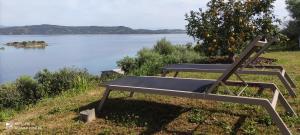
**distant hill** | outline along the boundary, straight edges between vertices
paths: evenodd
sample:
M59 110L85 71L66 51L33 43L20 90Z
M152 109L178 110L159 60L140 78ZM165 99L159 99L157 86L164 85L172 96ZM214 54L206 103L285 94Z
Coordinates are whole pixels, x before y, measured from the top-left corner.
M4 27L0 27L0 35L45 35L66 34L173 34L186 33L185 30L175 29L164 29L158 30L138 29L133 29L128 27L122 26L113 26L109 27L105 26L69 26L49 25L45 24L43 25L38 25L24 26Z

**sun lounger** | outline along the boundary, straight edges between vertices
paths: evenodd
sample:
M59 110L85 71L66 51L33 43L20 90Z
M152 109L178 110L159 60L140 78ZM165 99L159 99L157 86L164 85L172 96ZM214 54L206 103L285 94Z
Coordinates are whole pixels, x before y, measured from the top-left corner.
M255 49L259 46L263 46L267 43L260 41L262 37L258 35L248 46L241 55L240 59L236 61L227 68L220 77L216 80L195 79L177 78L155 77L136 77L132 76L126 77L109 82L105 84L106 90L97 108L97 111L100 112L105 102L109 95L112 90L117 90L133 92L137 92L155 94L174 96L190 98L207 100L229 102L243 104L256 105L264 107L270 115L272 119L277 126L280 130L282 134L291 134L291 133L275 109L278 101L289 114L296 115L292 108L286 100L278 89L275 84L270 83L252 82L238 81L240 82L229 81L228 78L234 74L235 74L238 68L241 67L244 60L249 58L251 54L255 52ZM273 94L273 98L271 100L264 98L247 97L242 94L248 87L255 87L259 88L260 93L266 90L271 90ZM231 91L230 89L226 89L226 94L220 94L218 87L219 85L230 86L245 86L243 89L236 93Z
M255 55L244 62L243 66L242 66L238 69L236 73L239 74L245 74L262 75L277 76L280 80L288 92L292 97L296 97L296 86L295 84L282 66L274 66L254 65L250 64L256 59L273 43L274 39L271 39L266 45L259 50ZM231 64L172 64L166 66L162 68L162 76L166 76L169 72L175 72L174 78L175 77L177 77L178 73L181 72L198 72L219 73L223 73L227 68L231 66Z

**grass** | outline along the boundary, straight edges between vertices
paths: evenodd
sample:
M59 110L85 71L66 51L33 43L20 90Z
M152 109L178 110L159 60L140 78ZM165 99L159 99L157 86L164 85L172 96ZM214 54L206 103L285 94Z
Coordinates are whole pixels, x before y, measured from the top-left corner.
M191 99L156 95L136 93L133 98L128 97L129 93L125 92L113 91L103 110L96 120L90 123L82 123L78 117L78 113L82 110L93 108L97 104L103 93L104 89L101 87L75 94L67 93L57 97L45 99L35 105L18 112L12 117L5 117L5 121L11 120L16 122L27 123L40 128L32 130L30 129L19 129L5 130L4 123L0 125L0 130L5 134L76 134L97 134L101 135L116 134L279 134L279 131L270 118L264 109L256 106L235 104ZM284 66L295 81L297 86L300 87L300 52L274 52L263 55L266 57L273 57L279 59L278 63ZM278 107L281 116L294 134L300 134L300 118L287 116L283 113L282 107ZM279 80L275 77L267 77L251 75L243 75L243 78L250 81L258 81L273 82L279 85L285 96L288 97L287 93ZM188 73L179 73L179 77L198 78L210 78L214 79L218 77L218 74ZM296 99L288 98L289 103L300 116L300 97ZM299 89L296 94L300 94ZM247 91L250 96L252 93Z

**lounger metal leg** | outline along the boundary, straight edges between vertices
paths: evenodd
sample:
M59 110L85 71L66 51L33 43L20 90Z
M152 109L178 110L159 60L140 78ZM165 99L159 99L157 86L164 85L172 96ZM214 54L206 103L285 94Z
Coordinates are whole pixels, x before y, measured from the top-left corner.
M133 97L134 93L133 90L131 93L130 91L130 96L128 97Z
M167 75L168 71L166 70L162 70L162 72L161 76L164 77Z
M256 94L254 95L258 96L261 96L265 88L261 87L260 86Z
M179 72L175 72L174 78L175 77L177 77Z
M107 99L109 95L111 90L110 89L106 89L105 93L103 95L103 97L102 97L97 109L97 112L100 112L104 104L104 103Z
M297 116L297 114L292 108L288 102L284 97L280 91L277 86L273 85L275 86L271 89L274 91L275 94L273 95L276 96L275 93L276 95L276 91L277 93L277 98L282 106L283 106L286 112L294 116Z
M296 88L297 87L293 81L287 73L285 72L284 76L293 88Z
M278 113L276 111L269 102L268 104L265 104L264 106L267 111L271 117L274 122L277 126L282 134L285 135L291 135L291 133L288 129L288 128L280 117Z
M297 116L297 114L292 108L288 102L280 92L278 99L279 99L281 105L285 108L286 112L287 112L292 115L295 116Z
M281 75L283 74L278 74L278 76L281 81L285 87L288 91L289 93L292 97L296 97L296 93L295 92L291 87L292 86L288 83L287 79L283 78L285 77Z

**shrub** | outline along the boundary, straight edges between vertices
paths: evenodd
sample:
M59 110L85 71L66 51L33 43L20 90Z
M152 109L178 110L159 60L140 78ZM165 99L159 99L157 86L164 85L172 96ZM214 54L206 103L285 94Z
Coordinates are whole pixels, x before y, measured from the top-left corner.
M127 56L117 62L117 64L125 73L129 73L129 72L134 70L137 69L138 65L137 66L137 62L135 58L132 58Z
M44 91L45 91L47 95L52 95L49 93L53 93L54 96L54 92L52 92L52 89L54 89L54 86L52 86L54 78L52 73L50 72L46 69L43 70L39 71L35 76L34 78L37 80L39 84L41 84L42 89L44 89Z
M88 73L86 69L82 70L83 69L69 68L64 68L56 72L51 72L46 69L43 70L39 72L35 75L35 78L41 86L49 96L54 96L60 94L61 92L73 89L74 90L83 90L88 88L92 83L93 77Z
M16 87L17 91L21 94L24 104L27 104L34 103L41 99L45 94L38 83L29 76L21 76L20 78L16 80Z
M171 42L167 41L166 38L162 38L164 39L159 40L154 47L154 51L157 52L162 55L166 55L170 54L174 51L174 47L172 46Z
M198 61L203 58L203 57L199 55L200 54L194 51L186 51L188 50L184 51L180 53L181 55L181 59L182 63L196 63L194 62Z
M64 68L56 72L51 72L46 69L41 71L36 74L34 79L28 76L22 76L15 81L17 82L13 83L0 85L0 110L7 108L16 109L21 109L22 106L35 103L41 99L47 96L55 96L59 94L64 91L72 90L79 91L88 89L92 86L96 86L95 82L99 80L98 76L93 76L88 73L87 70L78 69L74 68ZM0 111L0 121L6 119L8 115Z
M139 54L138 55L137 62L139 66L139 69L134 72L135 75L154 75L158 73L159 73L160 68L163 66L163 58L160 54L149 49L143 49L137 53Z
M162 56L158 53L150 49L144 48L143 49L139 51L137 55L137 60L136 58L138 66L140 66L149 61L155 60L161 58Z
M163 57L163 62L167 64L173 64L182 63L181 53L179 51L175 51L171 54L173 55L167 55Z
M200 54L202 53L196 52L193 48L191 43L190 43L186 45L173 45L168 41L164 38L157 42L157 43L154 47L150 49L148 48L144 48L137 53L137 56L132 58L128 56L117 62L118 66L122 68L125 72L126 74L143 75L155 75L159 73L160 73L162 67L167 64L188 63L194 63L201 62L204 57Z
M16 108L22 105L22 98L21 94L17 91L15 84L4 84L0 86L0 109L3 108Z
M148 61L144 63L143 62L143 66L142 64L139 69L133 71L132 73L135 75L145 75L150 76L158 74L160 72L160 68L161 68L163 63L160 61Z

